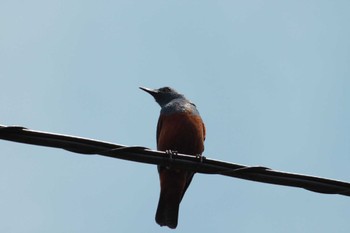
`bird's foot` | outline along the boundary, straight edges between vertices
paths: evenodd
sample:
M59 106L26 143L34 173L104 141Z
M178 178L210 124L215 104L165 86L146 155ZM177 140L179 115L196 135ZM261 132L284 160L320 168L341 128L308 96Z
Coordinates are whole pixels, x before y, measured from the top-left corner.
M165 152L169 157L170 160L173 160L173 156L179 155L178 154L178 152L176 151L170 150L166 150Z
M201 163L207 158L201 154L197 154L196 157L197 158L198 158Z

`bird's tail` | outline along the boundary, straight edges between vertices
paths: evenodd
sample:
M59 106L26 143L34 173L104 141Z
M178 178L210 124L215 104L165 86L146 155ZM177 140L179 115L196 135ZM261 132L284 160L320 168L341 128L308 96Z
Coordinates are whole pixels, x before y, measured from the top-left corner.
M161 226L167 226L170 228L174 229L177 227L178 221L179 203L180 205L181 198L170 195L167 193L163 192L165 191L161 191L158 205L156 215L156 222Z
M157 209L156 216L156 222L161 226L168 226L169 228L176 229L178 222L179 206L184 194L192 180L194 173L192 172L184 171L176 169L170 169L163 167L159 166L158 168L160 179L160 196Z

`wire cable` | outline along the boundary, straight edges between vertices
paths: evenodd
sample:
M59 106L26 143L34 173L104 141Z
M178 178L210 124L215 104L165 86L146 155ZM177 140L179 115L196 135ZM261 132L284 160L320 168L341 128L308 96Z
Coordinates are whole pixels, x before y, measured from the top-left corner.
M217 174L236 178L272 184L303 188L310 191L327 194L337 194L346 196L350 196L350 183L341 181L307 175L283 172L260 166L247 166L211 159L204 157L173 153L170 155L166 152L152 150L148 148L139 146L127 146L79 137L31 130L20 126L6 126L0 125L0 139L22 143L64 149L71 152L90 155L94 154L131 161L157 165L171 166L194 171L194 172L206 174Z

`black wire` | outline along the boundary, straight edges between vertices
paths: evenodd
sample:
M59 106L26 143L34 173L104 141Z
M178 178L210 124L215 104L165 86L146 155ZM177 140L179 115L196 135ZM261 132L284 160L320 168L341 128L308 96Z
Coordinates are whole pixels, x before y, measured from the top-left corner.
M172 153L171 155L165 152L155 151L144 147L136 146L131 147L100 141L78 137L30 130L20 126L0 126L0 139L29 144L58 148L64 149L75 153L86 154L96 154L114 158L157 165L171 166L194 171L198 173L209 174L217 174L237 178L266 183L303 188L315 192L329 194L337 194L350 196L350 183L335 180L312 176L277 171L266 167L256 166L247 166L209 159L204 157L197 157L189 155Z

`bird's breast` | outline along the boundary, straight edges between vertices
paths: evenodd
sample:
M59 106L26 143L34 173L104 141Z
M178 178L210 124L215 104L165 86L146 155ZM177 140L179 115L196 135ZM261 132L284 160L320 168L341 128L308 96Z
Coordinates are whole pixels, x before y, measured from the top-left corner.
M168 150L172 150L187 154L197 155L202 153L204 149L205 131L205 127L201 118L198 114L194 114L186 112L181 113L177 113L165 115L161 115L159 118L157 133L157 149L163 151Z

